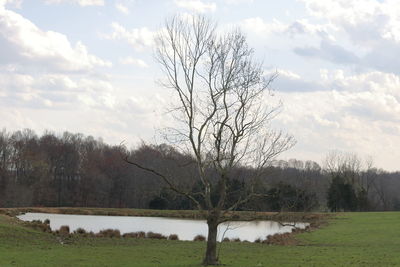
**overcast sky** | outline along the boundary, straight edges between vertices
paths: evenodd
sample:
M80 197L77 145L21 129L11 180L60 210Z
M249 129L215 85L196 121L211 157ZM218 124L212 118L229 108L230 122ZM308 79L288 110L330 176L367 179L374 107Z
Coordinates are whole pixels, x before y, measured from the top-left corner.
M153 36L167 17L176 14L202 13L217 21L222 29L241 27L259 59L264 61L266 74L277 69L280 75L273 85L276 98L283 100L284 108L272 125L294 135L298 144L290 151L283 154L281 158L309 159L321 162L330 150L351 151L363 157L372 156L377 167L389 170L400 170L400 4L398 0L283 0L279 1L251 0L114 0L0 0L0 127L11 131L30 128L41 134L44 130L77 132L103 138L107 143L118 144L124 140L133 145L141 139L151 142L159 140L155 136L158 129L171 121L163 114L170 92L156 84L161 74L153 58Z

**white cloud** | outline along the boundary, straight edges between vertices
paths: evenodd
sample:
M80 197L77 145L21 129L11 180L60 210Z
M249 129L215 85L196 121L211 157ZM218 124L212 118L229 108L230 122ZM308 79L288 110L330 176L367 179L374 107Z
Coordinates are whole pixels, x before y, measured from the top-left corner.
M125 57L127 58L120 59L120 63L126 65L134 65L140 67L145 68L149 67L147 63L144 61L143 60L131 57Z
M205 2L198 0L174 0L174 2L178 7L190 10L191 11L202 13L209 12L213 12L215 11L217 7L216 3L212 2Z
M139 50L143 49L143 48L152 46L154 42L154 34L156 34L145 27L132 29L130 31L118 23L114 22L111 25L114 31L110 34L103 37L114 40L122 40L126 41L136 49Z
M79 108L113 108L115 103L114 89L111 83L97 78L77 77L73 77L61 74L55 74L35 75L8 73L0 74L0 87L3 93L0 97L0 102L2 106L15 107L28 107L36 109L44 109L48 108L57 109L67 109L69 110Z
M379 1L373 0L339 0L335 1L319 0L300 0L306 4L309 13L317 17L327 19L345 31L353 41L359 44L366 45L366 42L373 44L381 38L400 42L400 6L396 0Z
M243 20L239 23L245 30L249 32L253 32L260 36L264 36L275 33L287 34L292 37L299 35L315 35L320 37L324 39L335 40L334 36L328 32L333 31L336 30L334 26L330 24L313 24L308 22L308 20L304 19L297 20L292 23L288 24L282 22L276 19L274 19L270 22L265 21L262 17L254 17Z
M46 4L53 4L68 3L72 3L77 4L81 6L104 6L105 3L104 0L44 0Z
M287 28L288 26L282 23L278 20L274 19L271 23L265 22L262 18L258 17L253 17L255 18L249 18L242 21L240 23L244 30L248 31L253 32L259 35L264 35L272 33L279 33L284 32Z
M15 6L17 8L21 8L22 2L24 0L0 0L0 7L4 6L8 4Z
M67 37L60 33L52 31L44 31L40 29L30 21L18 14L12 11L0 8L0 38L3 48L0 54L3 55L3 60L0 60L0 64L12 63L27 64L36 64L36 68L40 67L44 69L49 69L61 71L78 71L89 70L96 66L110 66L111 63L103 60L89 53L85 45L78 41L73 47Z
M228 4L234 5L243 4L250 4L254 2L254 0L224 0L225 3Z
M308 21L309 20L303 19L299 19L287 26L286 30L284 30L292 36L304 34L312 35L316 35L322 38L323 39L335 40L335 37L329 32L333 31L337 31L337 29L334 25L330 24L313 24Z
M313 84L316 90L306 91L286 90L282 93L276 85L278 96L282 98L284 103L284 110L278 117L278 124L290 132L294 133L299 143L294 149L293 156L306 155L315 160L322 157L330 150L335 149L354 152L363 155L373 155L378 165L387 168L394 169L396 165L395 159L400 157L400 151L393 149L400 140L400 90L400 76L376 71L366 73L349 75L341 69L333 71L321 70L321 82ZM291 79L293 87L299 87L306 82L304 78L293 72L280 70L281 75L277 79L276 84L281 79Z
M326 22L334 28L329 33L337 38L338 42L330 45L326 41L321 43L320 47L315 48L313 47L300 48L297 52L305 56L315 56L334 63L349 63L350 60L359 68L368 70L373 69L381 71L392 72L399 74L400 64L397 59L400 55L400 6L398 0L387 0L383 1L373 0L338 0L334 1L324 0L299 0L304 3L310 15L313 17ZM337 52L339 52L339 58L345 58L343 62L338 61Z
M129 8L121 3L116 3L115 5L116 9L120 11L122 13L126 15L128 15L130 13Z

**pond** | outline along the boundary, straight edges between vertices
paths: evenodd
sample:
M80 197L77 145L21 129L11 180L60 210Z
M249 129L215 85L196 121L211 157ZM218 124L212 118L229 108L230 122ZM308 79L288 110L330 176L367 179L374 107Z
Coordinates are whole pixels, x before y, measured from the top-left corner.
M177 234L180 240L192 240L197 235L202 235L207 237L208 228L205 220L198 220L156 217L113 216L78 215L54 214L46 213L27 213L17 217L25 221L39 220L43 221L46 219L50 219L50 226L52 230L57 230L63 225L69 225L71 232L79 228L96 233L105 229L118 229L122 234L130 232L137 232L139 231L160 233L166 236L173 234ZM245 240L252 242L259 238L263 240L269 235L290 232L294 227L292 226L284 226L277 222L271 221L235 221L233 222L227 222L219 225L218 232L218 241L220 241L225 237L231 239L238 238L243 241ZM296 223L295 227L304 229L309 223Z

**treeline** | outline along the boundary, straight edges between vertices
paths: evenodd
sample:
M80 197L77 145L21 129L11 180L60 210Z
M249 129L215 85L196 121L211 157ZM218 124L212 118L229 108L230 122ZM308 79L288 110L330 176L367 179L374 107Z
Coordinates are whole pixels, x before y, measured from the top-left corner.
M181 152L168 145L150 145L142 144L136 148L128 150L120 146L112 146L90 136L66 132L60 135L48 131L39 137L33 130L26 129L22 131L10 132L3 130L0 134L0 207L37 206L68 206L175 209L193 209L193 204L184 197L166 189L165 184L156 175L142 170L126 162L125 157L172 177L172 182L189 191L196 193L202 190L197 174L196 165L192 157ZM261 176L253 177L254 170L250 167L237 166L229 177L227 206L243 198L251 191L256 191L261 196L236 208L240 210L279 211L289 210L293 211L326 210L338 211L373 210L400 210L400 198L397 191L400 187L400 172L391 173L378 170L369 165L362 168L359 158L338 154L330 157L326 167L322 169L316 162L292 160L271 162L270 166L264 169ZM208 170L209 177L213 177L213 170Z

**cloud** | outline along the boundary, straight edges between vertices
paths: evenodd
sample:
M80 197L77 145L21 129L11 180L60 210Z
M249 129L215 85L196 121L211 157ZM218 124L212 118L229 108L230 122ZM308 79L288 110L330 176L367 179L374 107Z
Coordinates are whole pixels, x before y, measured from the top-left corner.
M272 33L280 33L284 32L287 28L288 26L275 19L270 23L265 22L262 18L258 17L252 17L254 18L249 18L244 20L240 22L240 26L245 30L251 32L253 32L261 36L266 35Z
M124 5L121 3L116 3L115 6L117 10L126 15L128 15L130 13L129 8Z
M393 169L397 166L396 160L400 155L396 145L400 140L400 90L400 76L376 71L359 74L350 75L341 69L334 71L321 70L321 80L314 86L331 90L301 91L282 91L276 86L278 97L282 98L285 108L277 118L277 125L295 134L298 144L291 155L295 156L312 158L316 160L320 158L330 150L335 149L354 152L363 155L373 155L378 165ZM298 75L289 71L285 73L281 70L277 82L282 76L291 77L293 83L301 84L306 81Z
M308 57L318 58L330 61L335 63L342 64L354 64L359 63L360 60L357 55L339 45L329 42L322 40L319 48L311 47L295 48L294 51L297 55Z
M275 33L280 34L286 34L293 38L300 35L315 35L320 37L324 39L335 40L334 36L328 32L331 31L335 31L335 26L328 24L313 24L309 23L306 19L297 20L289 24L282 22L274 18L271 22L266 22L263 18L259 17L254 17L252 18L244 19L238 24L248 32L252 32L260 36L260 37Z
M68 3L72 3L77 4L81 6L104 6L105 3L104 0L44 0L46 4L55 4Z
M328 24L333 25L341 35L341 43L347 43L351 50L356 51L360 60L357 63L360 67L397 73L400 74L400 64L397 59L400 54L400 22L400 6L397 1L393 0L378 1L376 0L339 0L335 1L321 0L301 0L305 5L309 13L313 16L322 20L326 20ZM328 56L331 48L327 47L323 48L321 44L319 51L301 50L296 51L304 54L311 53L318 54L321 58L332 62L337 63L334 57ZM355 57L347 57L350 55L347 50L346 55L341 53L341 59L348 58L342 62L351 61ZM336 49L336 54L341 52Z
M266 70L264 74L267 78L268 77L277 72L278 76L274 81L271 86L271 88L279 92L302 92L317 91L321 91L330 90L326 86L320 83L315 82L311 81L307 81L298 74L288 70L280 69L275 70L274 68L270 70Z
M154 43L154 36L155 32L150 31L149 29L145 27L128 30L117 22L113 22L110 26L114 29L112 33L104 36L106 39L117 40L123 40L127 42L131 45L137 50L142 50L143 48L152 46Z
M8 4L15 6L17 8L21 8L22 2L24 0L0 0L0 7L2 7Z
M79 108L103 108L101 109L113 108L115 103L114 90L113 86L107 81L96 78L80 77L73 77L62 74L53 74L37 75L10 73L0 73L0 87L3 93L0 97L0 102L2 106L31 108L36 109L65 109L69 110Z
M212 12L216 12L215 11L217 7L216 3L212 2L206 2L208 3L198 0L174 0L175 5L179 7L179 8L183 8L188 10L200 13Z
M0 64L8 64L12 63L19 64L33 64L36 69L41 69L56 71L86 71L98 66L110 66L111 63L103 60L89 53L85 45L78 41L73 47L66 36L60 33L52 31L44 31L40 29L34 24L20 15L12 11L0 8L0 43L2 47L0 54L1 55Z
M246 4L250 4L254 2L254 0L224 0L224 3L233 5Z
M149 67L147 63L144 61L143 60L131 57L125 57L127 58L120 59L120 63L126 65L133 65L144 68L148 68Z
M335 37L330 33L331 31L335 32L337 30L335 26L331 24L313 24L309 22L305 19L300 19L295 21L286 27L285 32L287 33L293 37L299 35L316 35L325 40L330 40L334 41Z

